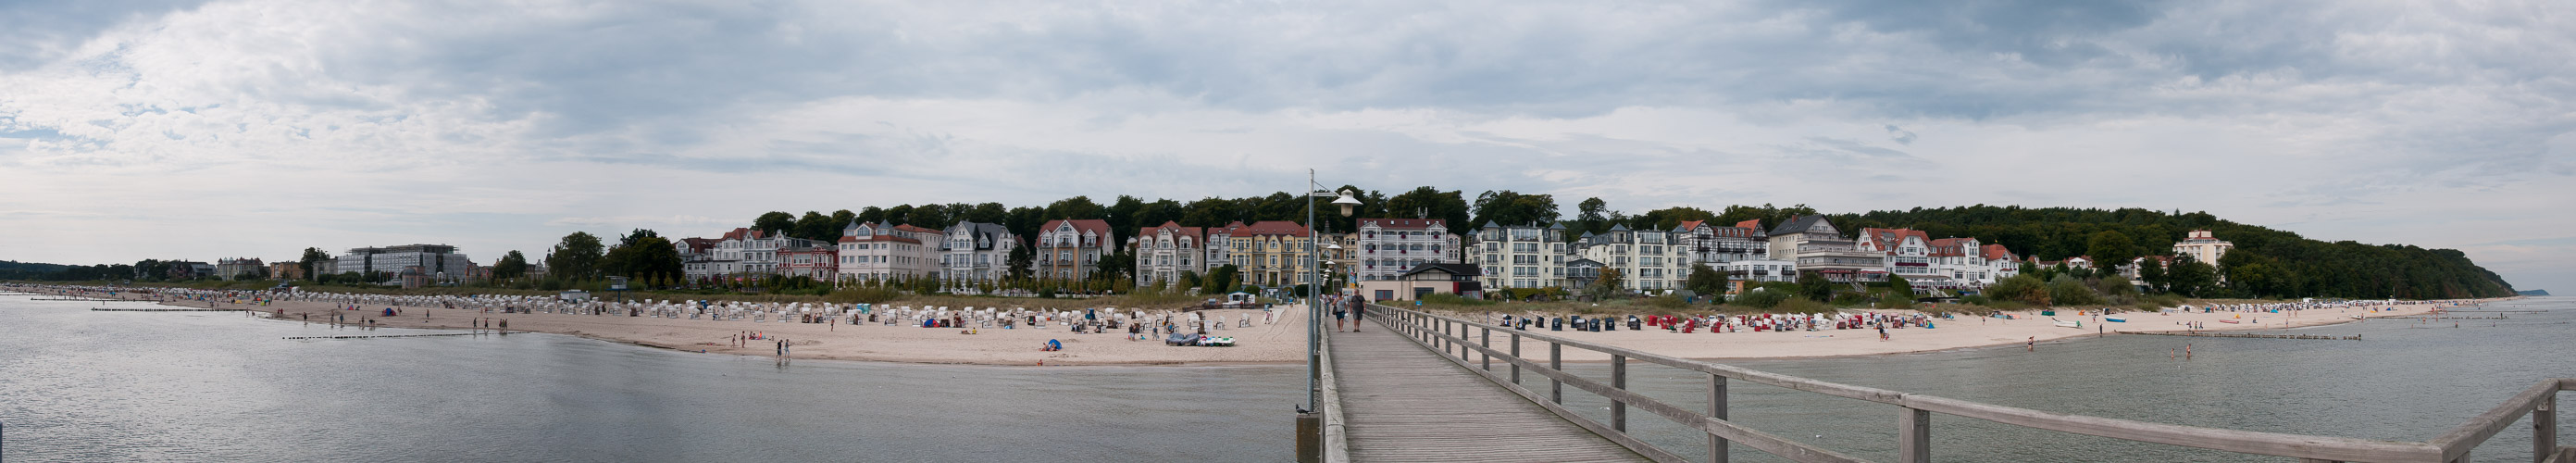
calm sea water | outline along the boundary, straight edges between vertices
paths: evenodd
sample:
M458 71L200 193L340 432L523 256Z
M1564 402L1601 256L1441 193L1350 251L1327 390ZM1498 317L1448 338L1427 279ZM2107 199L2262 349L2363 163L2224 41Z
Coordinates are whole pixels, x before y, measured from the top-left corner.
M212 313L90 312L98 303L38 302L0 295L0 458L9 461L1173 461L1214 458L1232 461L1279 461L1293 458L1290 407L1302 401L1303 367L984 367L802 361L781 367L770 359L685 353L551 335L293 341L285 336L422 333L395 329L364 333ZM2051 411L2231 429L2407 440L2426 440L2543 378L2576 376L2576 300L2541 298L2489 306L2501 310L2551 310L2451 325L2388 320L2295 330L2302 334L2365 335L2360 342L2122 336L2042 344L2036 354L2016 346L1890 356L1746 362L1741 365L1812 378ZM1875 460L1894 461L1897 408L1737 382L1732 399L1734 419L1763 430ZM1935 457L1943 461L2266 461L2253 457L2023 429L1937 414L1933 422ZM1699 408L1704 380L1694 373L1632 365L1633 387L1676 404ZM1632 431L1696 455L1699 435L1643 413L1631 413ZM2523 461L2528 451L2528 422L2504 432L2476 454L2479 461ZM1569 388L1568 401L1603 419L1607 403ZM2197 354L2191 361L2168 360L2166 353L2189 342ZM1778 461L1738 445L1738 461ZM1573 367L1605 378L1605 364Z
M2269 332L2326 335L2363 335L2363 341L2110 336L2041 344L2035 353L2020 345L1889 356L1738 362L1741 366L1816 379L2047 411L2216 428L2424 442L2546 378L2576 377L2576 299L2543 297L2488 305L2490 310L2548 310L2543 313L2507 313L2508 319L2428 322L2385 320ZM1899 407L1816 395L1737 381L1731 385L1731 418L1758 429L1876 461L1895 461ZM2286 460L2034 430L1939 414L1931 420L1936 460L1977 462L2274 461ZM1631 385L1666 402L1704 409L1705 375L1631 363ZM1631 430L1693 457L1703 453L1702 435L1648 414L1631 411ZM2476 461L2529 462L2530 427L2526 418L2472 453ZM1568 388L1568 401L1606 421L1608 401ZM1782 461L1740 445L1731 451L1738 461ZM2196 355L2189 361L2169 359L2167 353L2190 343ZM1582 365L1587 377L1607 378L1607 364ZM2155 316L2140 316L2137 321L2146 329Z
M99 303L29 301L24 295L0 298L0 461L1029 461L1280 461L1293 459L1293 406L1303 402L1304 367L991 367L800 361L784 366L764 358L686 353L552 335L284 341L288 336L430 333L391 329L368 332L252 319L222 312L91 312ZM150 307L114 302L107 307Z

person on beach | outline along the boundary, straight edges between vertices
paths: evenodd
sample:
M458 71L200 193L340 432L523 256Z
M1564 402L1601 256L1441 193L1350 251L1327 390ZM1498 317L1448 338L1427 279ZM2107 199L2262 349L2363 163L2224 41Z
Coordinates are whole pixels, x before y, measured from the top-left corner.
M2026 346L2028 351L2035 352L2035 336L2031 336L2027 342Z

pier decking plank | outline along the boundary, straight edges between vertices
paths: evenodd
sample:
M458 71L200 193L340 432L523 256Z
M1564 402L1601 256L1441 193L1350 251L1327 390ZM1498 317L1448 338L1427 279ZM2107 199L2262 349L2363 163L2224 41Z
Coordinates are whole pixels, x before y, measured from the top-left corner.
M1574 424L1472 372L1466 370L1376 324L1364 322L1367 331L1329 333L1350 448L1353 460L1425 462L1456 461L1500 462L1517 461L1572 462L1607 461L1647 461L1643 456Z

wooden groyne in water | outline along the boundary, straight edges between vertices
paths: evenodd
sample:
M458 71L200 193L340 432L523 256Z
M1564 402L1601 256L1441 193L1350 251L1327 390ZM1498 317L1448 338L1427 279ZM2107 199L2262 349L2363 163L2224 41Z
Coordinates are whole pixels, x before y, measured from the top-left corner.
M92 308L91 311L113 311L136 312L225 312L254 311L250 309L192 308Z
M426 337L455 336L473 336L493 333L442 333L440 334L419 334L397 335L348 335L326 336L285 337L281 339L294 340L321 339L354 339L387 338Z
M96 302L108 302L123 301L123 299L105 298L93 298L66 296L60 296L58 297L42 297L30 298L30 300L37 301L73 301Z
M2241 333L2178 332L2135 332L2121 331L2115 333L2129 334L2198 337L2286 339L2327 340L2363 340L2361 335L2340 336L2308 335L2261 334Z

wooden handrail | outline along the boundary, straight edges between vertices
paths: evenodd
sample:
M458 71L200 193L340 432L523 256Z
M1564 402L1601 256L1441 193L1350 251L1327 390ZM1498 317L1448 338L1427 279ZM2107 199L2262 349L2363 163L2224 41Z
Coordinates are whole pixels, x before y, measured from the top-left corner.
M1442 353L1443 357L1552 410L1563 410L1550 402L1562 400L1560 391L1543 398L1518 384L1522 368L1549 379L1553 388L1568 385L1612 400L1615 410L1632 406L1717 437L1797 461L1841 462L1862 460L1761 432L1625 390L1622 384L1606 384L1561 371L1559 348L1569 346L1607 354L1623 365L1625 360L1639 360L1712 375L1714 400L1723 400L1723 377L1826 395L1900 406L1910 411L1902 416L1906 428L1901 458L1907 461L1928 461L1928 423L1922 413L1941 413L2023 427L2127 440L2232 452L2301 458L2312 461L2464 461L2468 452L2526 415L2541 409L2555 413L2555 393L2576 388L2576 378L2552 378L2523 391L2499 406L2428 442L2406 442L2221 429L2065 414L1830 382L1661 355L1509 328L1515 342L1508 352L1449 333L1451 324L1482 327L1480 322L1375 304L1373 314L1416 343ZM1566 418L1631 447L1656 460L1677 460L1678 456L1625 436L1623 423L1604 426L1580 415L1559 411ZM2534 420L2534 461L2543 461L2565 451L2555 445L2555 416ZM1519 336L1551 343L1548 365L1517 356ZM1508 378L1468 362L1468 349L1514 366ZM1456 357L1447 356L1447 347L1460 348ZM1725 461L1721 450L1711 461ZM1722 441L1712 440L1712 446L1722 450ZM1722 409L1722 402L1713 402L1713 409Z

